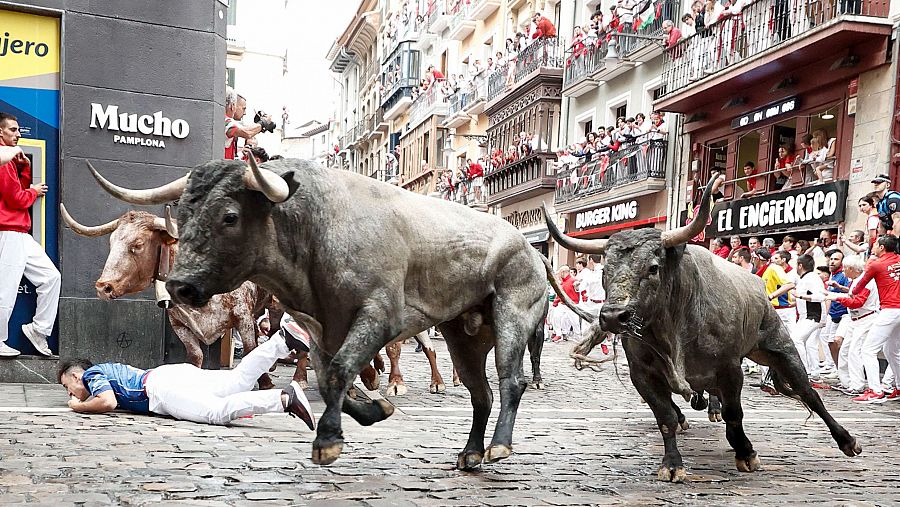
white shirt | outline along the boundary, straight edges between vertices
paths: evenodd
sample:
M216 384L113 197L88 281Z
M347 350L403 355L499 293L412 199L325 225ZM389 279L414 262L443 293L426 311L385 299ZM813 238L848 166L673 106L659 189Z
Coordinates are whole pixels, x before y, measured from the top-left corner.
M807 301L803 299L797 298L796 302L796 306L800 320L809 318L807 311L807 306L809 302L816 302L821 303L827 294L823 281L814 270L803 275L800 279L795 289L797 294L809 297L811 301ZM821 307L824 314L824 303Z
M865 315L879 311L880 307L880 303L877 286L873 278L866 286L870 293L864 304L860 308L852 309L848 308L848 311L853 319ZM851 292L860 278L858 277L852 281L850 287Z
M587 300L592 302L597 301L604 301L606 297L602 282L602 273L603 267L597 264L593 270L587 268L583 269L577 278L579 282L577 289L581 292L585 292Z

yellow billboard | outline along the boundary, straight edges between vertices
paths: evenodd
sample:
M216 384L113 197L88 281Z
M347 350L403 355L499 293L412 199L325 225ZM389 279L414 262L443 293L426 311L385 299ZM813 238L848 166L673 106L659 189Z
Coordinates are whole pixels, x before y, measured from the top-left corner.
M39 89L58 89L60 65L60 19L56 18L0 9L0 87L9 87Z

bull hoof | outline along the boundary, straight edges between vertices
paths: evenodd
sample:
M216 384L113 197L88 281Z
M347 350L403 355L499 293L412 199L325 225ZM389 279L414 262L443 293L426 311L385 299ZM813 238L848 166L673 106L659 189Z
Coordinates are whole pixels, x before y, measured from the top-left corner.
M431 384L430 388L429 390L431 394L444 394L446 390L445 384L441 383L436 383L438 384Z
M337 442L326 446L318 446L315 442L313 443L312 458L312 463L319 465L328 465L336 461L342 452L342 448L343 444L341 440Z
M484 457L484 462L488 463L492 463L508 457L511 455L512 449L504 445L492 445L487 448Z
M735 458L736 468L741 472L753 472L757 471L760 467L761 463L756 452L753 452L751 455L745 458Z
M483 455L481 452L473 451L463 451L458 454L457 468L461 470L473 470L477 468L481 465L483 459Z
M850 442L841 447L841 450L849 457L853 457L862 454L862 448L857 442L855 438L852 438Z
M700 393L695 393L692 398L690 403L692 408L697 411L706 409L708 405L707 399Z
M408 389L404 384L390 383L387 388L385 392L385 396L402 396L407 393Z
M682 433L686 431L691 427L686 419L683 421L679 422L677 432Z
M360 375L360 380L361 380L365 388L370 391L375 391L379 389L380 385L380 379L377 375L371 378L366 378Z
M379 405L384 414L384 416L382 420L385 419L393 414L395 409L394 405L387 401L388 400L380 399L375 401L376 404Z
M537 390L543 390L544 388L544 383L540 381L536 382L532 382L530 385L531 388Z
M274 372L277 368L277 363L275 363L269 368L268 372Z
M663 465L658 471L658 480L665 482L680 483L684 482L687 473L683 467L671 467Z
M717 410L712 410L708 412L708 418L710 422L722 422L722 418L721 411Z
M360 395L359 391L354 387L350 387L347 392L347 396L351 399L355 400L359 399Z

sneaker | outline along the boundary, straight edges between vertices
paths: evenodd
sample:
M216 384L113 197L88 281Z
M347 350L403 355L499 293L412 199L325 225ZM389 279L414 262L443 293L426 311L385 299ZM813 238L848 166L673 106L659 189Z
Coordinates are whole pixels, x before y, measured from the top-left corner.
M286 345L289 350L297 352L306 352L310 351L310 335L305 329L294 321L290 320L284 324L280 331L280 333L284 339Z
M291 416L299 418L307 425L310 430L315 430L315 421L312 409L301 387L296 381L292 381L289 386L282 391L283 394L287 395L288 399L284 412L290 413Z
M4 342L0 342L0 357L4 357L9 358L16 357L20 355L20 351L9 346Z
M760 385L760 389L764 392L772 396L778 396L779 394L772 384L764 383Z
M601 350L604 355L608 355L609 353L609 348L607 344L605 343L601 343L600 348L601 346Z
M856 397L864 394L864 390L854 389L847 389L842 392L847 396Z
M888 393L886 393L886 399L889 401L900 401L900 389L896 388L894 388L892 392Z
M44 356L52 356L52 353L48 345L46 337L34 329L33 323L22 325L21 329L37 351Z
M868 388L863 394L859 396L852 399L852 401L860 403L870 404L875 403L882 403L886 401L886 397L884 393L876 393Z
M750 364L747 369L747 373L750 374L754 374L759 373L759 366L756 364Z
M813 389L825 390L827 390L831 389L831 386L825 383L813 381L812 382L811 380L810 385Z

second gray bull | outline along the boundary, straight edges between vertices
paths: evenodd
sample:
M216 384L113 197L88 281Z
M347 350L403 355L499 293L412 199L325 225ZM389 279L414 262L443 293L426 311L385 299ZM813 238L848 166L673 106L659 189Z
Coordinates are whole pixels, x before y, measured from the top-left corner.
M249 279L272 290L291 314L310 329L316 342L313 353L319 388L327 407L320 419L311 457L315 463L329 464L341 455L343 443L340 414L342 410L366 426L390 417L394 407L385 401L358 401L345 397L346 388L376 352L394 339L410 337L438 325L462 380L471 394L473 422L466 447L458 454L457 467L466 469L507 457L512 451L512 434L519 403L527 384L522 364L527 343L533 343L532 362L538 362L547 304L545 293L548 278L566 302L578 311L553 281L548 262L530 246L519 231L500 218L461 205L420 195L347 171L331 170L309 161L285 160L266 163L263 169L233 161L214 161L195 167L189 175L160 189L147 190L149 201L160 203L180 197L178 213L181 251L166 286L175 301L200 306L216 294L227 292ZM502 404L490 446L485 450L484 439L493 397L485 372L487 353L494 348Z

